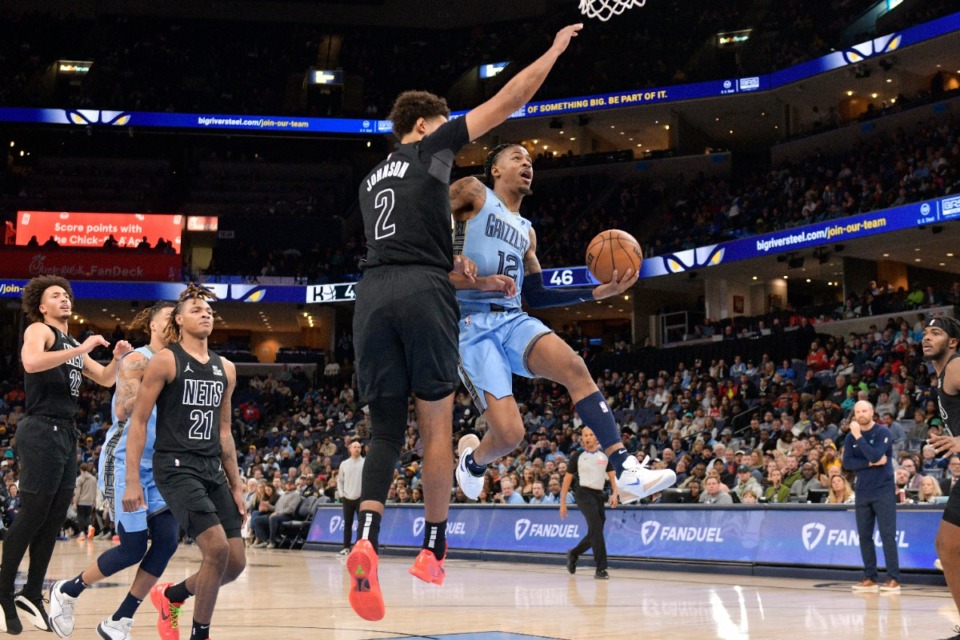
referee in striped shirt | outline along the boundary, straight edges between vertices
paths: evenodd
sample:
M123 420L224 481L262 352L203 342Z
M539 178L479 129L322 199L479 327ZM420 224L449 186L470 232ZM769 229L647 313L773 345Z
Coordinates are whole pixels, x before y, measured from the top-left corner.
M567 570L574 575L579 556L592 548L595 562L595 579L608 580L606 546L604 537L605 509L605 495L603 489L608 479L612 488L610 506L615 509L618 505L618 496L614 469L607 456L601 448L595 435L589 427L582 427L580 440L582 449L573 454L567 464L567 469L560 492L560 518L565 519L568 513L566 498L573 482L576 502L588 525L587 535L574 547L567 552Z

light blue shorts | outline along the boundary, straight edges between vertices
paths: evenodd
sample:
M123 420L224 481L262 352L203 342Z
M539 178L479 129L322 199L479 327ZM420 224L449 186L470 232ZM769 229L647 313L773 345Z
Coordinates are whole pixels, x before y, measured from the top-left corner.
M142 488L147 506L132 512L124 512L122 504L122 498L126 488L125 477L125 462L115 458L114 493L111 509L113 518L117 525L122 524L125 532L137 532L147 530L147 518L167 509L167 505L161 496L153 477L152 469L146 470L141 466L140 479Z
M514 311L462 314L459 324L460 377L479 409L484 412L487 408L484 396L484 391L499 399L513 394L512 381L513 374L531 378L537 377L528 369L527 360L530 352L538 340L552 331L539 320L519 310Z

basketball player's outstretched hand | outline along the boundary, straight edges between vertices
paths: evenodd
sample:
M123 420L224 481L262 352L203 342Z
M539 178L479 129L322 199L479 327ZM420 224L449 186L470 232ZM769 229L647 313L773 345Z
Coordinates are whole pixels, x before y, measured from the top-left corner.
M100 335L91 335L80 345L84 353L89 353L99 347L109 347L110 343Z
M471 259L462 255L454 255L454 273L456 273L464 276L472 283L476 283L477 264Z
M552 47L558 55L564 52L567 48L571 39L577 36L583 27L583 23L576 23L563 28L556 35Z
M128 484L122 497L122 504L124 512L132 512L136 511L140 508L146 506L141 485Z
M937 435L929 438L927 442L934 447L938 455L947 454L960 453L960 437L954 437L947 435Z
M113 352L114 359L118 359L127 353L133 350L132 345L128 341L124 340L119 340L114 347Z
M626 270L622 276L619 276L618 270L614 269L612 273L612 278L610 282L597 286L593 291L593 297L598 300L617 295L625 291L637 283L638 273L631 268Z

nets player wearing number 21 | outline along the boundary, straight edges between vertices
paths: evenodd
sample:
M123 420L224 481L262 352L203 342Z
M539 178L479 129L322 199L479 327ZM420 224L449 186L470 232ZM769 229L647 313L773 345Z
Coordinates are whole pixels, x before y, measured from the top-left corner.
M154 479L162 497L188 535L194 538L202 556L199 571L176 585L155 585L150 597L160 611L161 621L174 618L174 611L191 595L196 595L191 640L207 640L220 585L236 580L245 567L244 545L240 536L244 513L244 486L240 479L235 446L231 430L231 396L235 386L236 376L234 365L208 349L208 338L213 329L213 313L205 298L214 298L206 289L191 284L181 296L168 325L169 346L151 359L146 368L131 418L127 444L126 488L122 500L124 511L134 511L145 506L139 471L146 435L146 423L155 404L157 411L153 464Z
M3 610L2 630L14 635L23 632L18 609L40 630L50 631L49 622L43 603L42 592L46 572L73 493L78 472L77 449L77 432L74 422L83 375L107 388L114 384L119 359L132 348L127 341L119 341L113 348L113 360L105 367L88 356L95 348L110 345L102 336L92 335L81 344L68 335L68 321L72 315L72 288L65 279L54 276L42 276L29 280L22 293L22 309L31 321L24 334L21 359L25 372L26 417L20 421L16 436L21 471L19 487L23 507L4 538L0 574L0 606ZM13 591L19 565L29 547L30 563L27 581L21 594L15 597Z
M361 182L359 198L368 250L363 279L357 287L354 330L360 396L370 410L372 440L362 475L358 540L346 563L351 581L349 600L354 611L367 620L380 620L385 611L377 577L379 524L406 428L408 396L414 394L424 454L423 480L425 526L423 548L410 573L437 586L444 580L445 532L454 469L451 454L453 393L458 386L457 303L450 273L454 271L449 181L456 154L462 146L497 126L532 98L561 54L583 26L579 23L560 30L549 50L509 81L496 95L461 118L450 120L446 101L430 93L413 91L397 97L389 117L400 146ZM460 259L460 269L473 285L472 269Z

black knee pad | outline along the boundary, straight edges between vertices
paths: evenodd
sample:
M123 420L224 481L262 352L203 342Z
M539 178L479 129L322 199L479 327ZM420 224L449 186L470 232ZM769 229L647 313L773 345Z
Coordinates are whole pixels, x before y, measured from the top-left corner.
M378 398L369 403L372 436L369 451L366 457L362 477L361 501L369 500L385 503L393 476L393 472L398 460L403 443L406 424L408 402L406 397Z
M381 442L393 449L398 456L402 447L407 423L408 398L404 397L389 397L387 398L379 398L370 402L368 406L370 413L372 443Z
M163 511L150 518L147 523L151 536L151 542L150 547L139 566L147 573L159 578L163 573L169 561L177 550L179 539L179 524L173 514L169 511Z
M124 569L135 565L140 562L147 550L148 538L148 531L126 532L121 524L117 530L120 538L120 544L101 554L97 561L98 568L103 575L108 577Z

